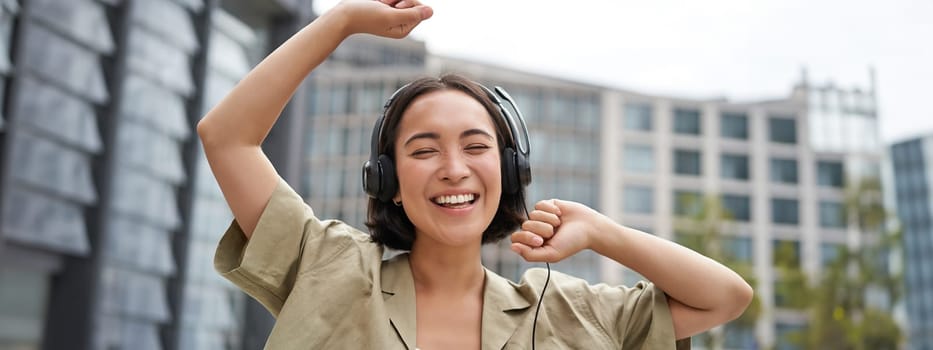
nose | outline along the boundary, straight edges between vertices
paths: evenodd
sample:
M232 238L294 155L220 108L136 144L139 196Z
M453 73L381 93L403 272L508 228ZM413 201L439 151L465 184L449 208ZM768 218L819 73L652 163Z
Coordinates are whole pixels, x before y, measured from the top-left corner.
M442 180L457 182L470 176L471 171L464 156L458 152L452 152L444 157L444 161L441 169L439 173Z

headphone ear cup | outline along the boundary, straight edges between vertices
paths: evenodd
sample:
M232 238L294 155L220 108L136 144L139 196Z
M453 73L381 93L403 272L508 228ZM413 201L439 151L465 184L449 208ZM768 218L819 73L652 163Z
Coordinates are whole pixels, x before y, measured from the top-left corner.
M517 153L510 146L503 149L501 158L502 168L501 173L503 193L512 194L517 193L521 187L519 181L517 165Z
M527 186L531 183L531 170L530 163L527 157L520 153L516 153L515 157L516 159L516 168L517 180L520 188L523 188Z
M378 173L378 164L374 164L368 159L364 164L362 168L362 185L364 190L366 194L372 197L378 197L379 189L380 177Z
M380 186L379 191L376 197L382 201L387 202L391 201L398 191L398 184L396 172L393 160L384 154L380 154L377 161L379 166L381 176L379 180Z

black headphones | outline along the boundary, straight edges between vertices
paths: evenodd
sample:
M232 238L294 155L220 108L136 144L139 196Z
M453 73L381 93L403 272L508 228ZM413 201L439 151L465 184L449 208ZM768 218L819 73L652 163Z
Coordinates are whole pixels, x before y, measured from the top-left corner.
M529 160L530 148L527 127L520 111L511 96L502 88L498 86L491 90L477 83L482 88L499 109L499 117L503 119L509 129L509 135L501 154L501 173L503 193L513 194L517 193L531 182L531 172ZM379 152L378 145L383 136L384 131L384 122L389 108L401 91L405 90L411 84L407 84L394 92L385 104L381 115L377 120L373 129L371 140L371 150L370 159L363 164L362 171L362 184L365 192L371 197L389 203L398 191L398 183L394 163L391 157Z

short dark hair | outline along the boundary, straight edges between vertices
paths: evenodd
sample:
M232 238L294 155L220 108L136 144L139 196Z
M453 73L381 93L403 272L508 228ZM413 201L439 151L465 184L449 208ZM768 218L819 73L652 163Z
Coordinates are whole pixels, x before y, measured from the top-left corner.
M377 141L377 151L395 160L395 140L398 136L398 128L402 115L413 100L426 93L443 90L457 90L465 93L481 103L492 119L494 124L500 153L506 146L517 150L516 141L512 138L505 120L501 115L498 108L481 85L461 75L455 74L447 74L439 77L426 77L415 80L398 91L393 101L386 107L382 138ZM415 240L414 226L404 211L402 207L370 197L368 205L368 217L366 223L374 242L398 250L410 250ZM483 233L482 242L487 244L497 242L512 233L525 219L524 187L511 194L503 187L498 209L492 221Z

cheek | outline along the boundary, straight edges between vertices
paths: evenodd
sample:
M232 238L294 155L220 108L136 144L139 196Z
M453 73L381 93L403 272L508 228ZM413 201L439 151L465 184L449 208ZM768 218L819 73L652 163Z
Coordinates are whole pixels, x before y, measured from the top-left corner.
M408 160L396 163L396 172L400 193L408 193L411 195L416 195L423 191L425 184L429 183L438 166L429 161L408 159Z
M478 171L483 174L487 187L497 188L501 188L501 165L499 157L495 156L496 157L490 157L480 162Z

